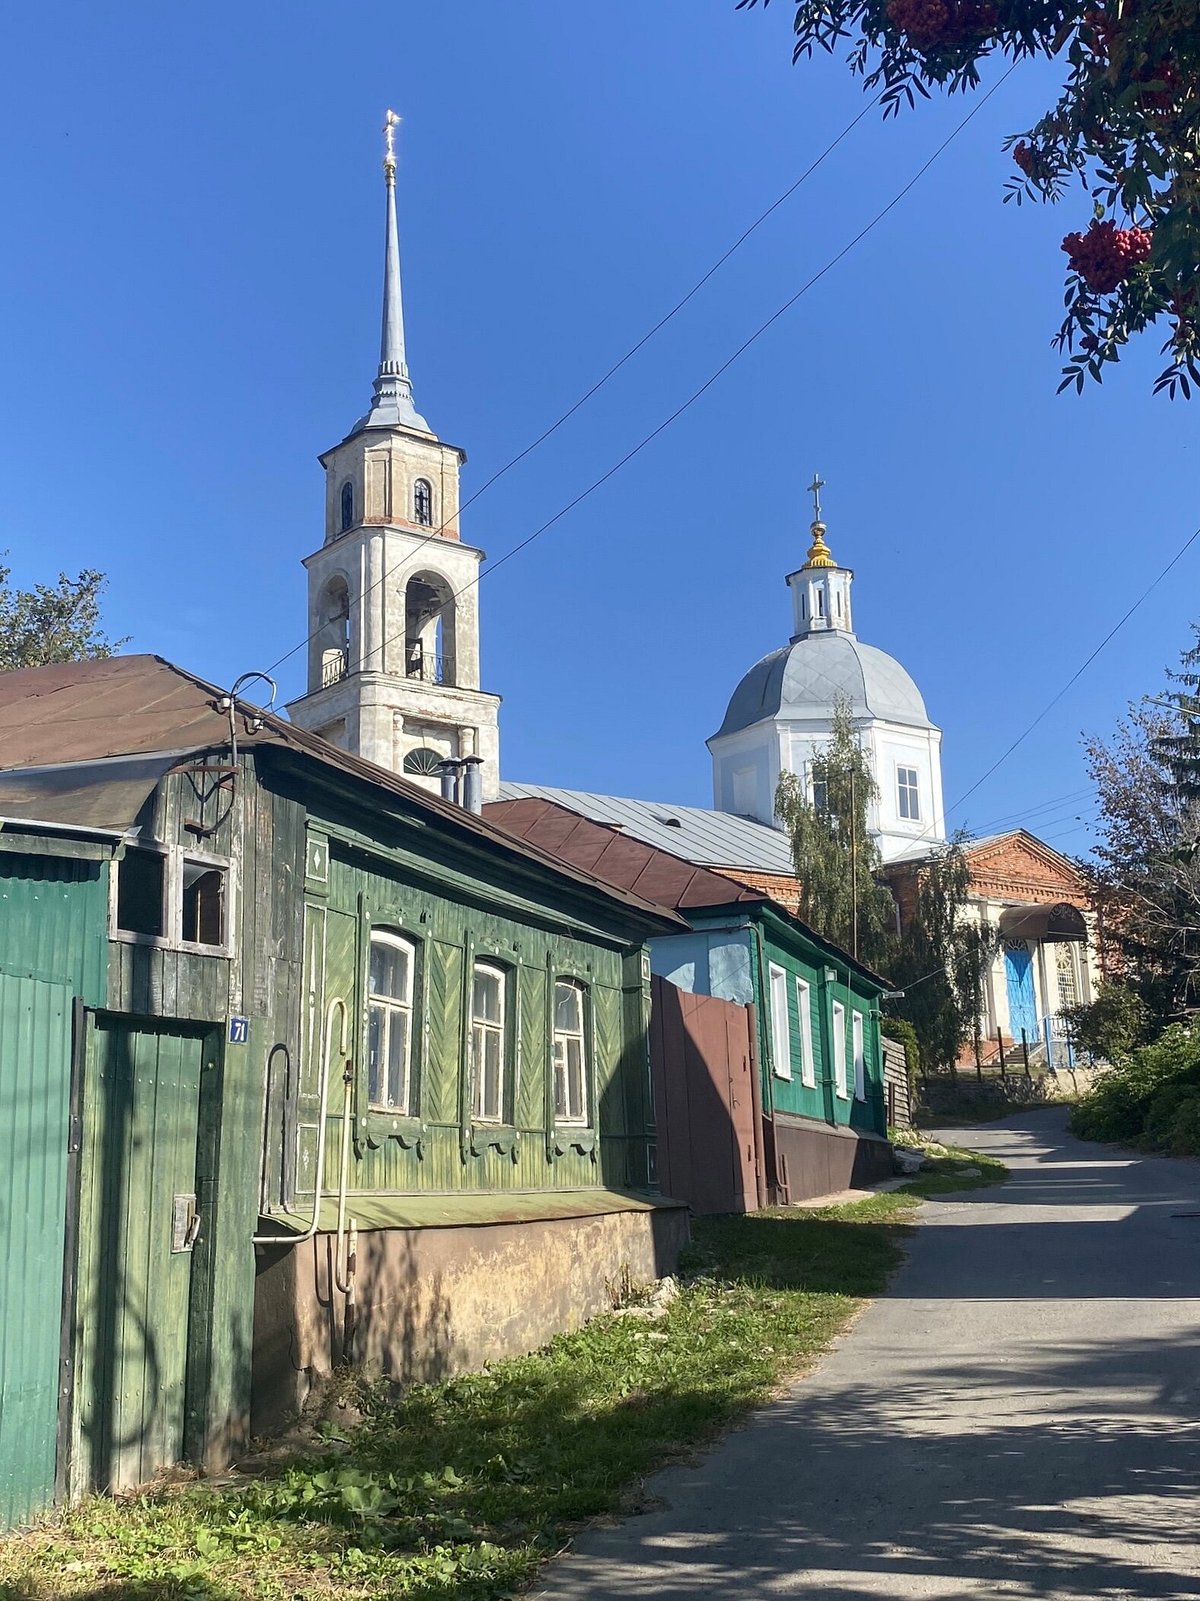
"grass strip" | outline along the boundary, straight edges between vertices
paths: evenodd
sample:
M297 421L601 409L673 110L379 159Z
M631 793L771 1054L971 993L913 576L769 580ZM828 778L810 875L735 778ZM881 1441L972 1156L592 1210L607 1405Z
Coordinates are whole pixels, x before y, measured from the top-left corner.
M999 1162L938 1146L930 1169L909 1186L845 1206L697 1220L680 1276L680 1295L661 1316L603 1315L530 1356L497 1363L486 1371L396 1393L385 1385L363 1386L358 1400L366 1420L351 1433L255 1478L216 1488L191 1483L115 1500L97 1498L0 1543L0 1601L353 1601L407 1598L496 1601L521 1589L584 1519L636 1509L642 1476L666 1461L696 1449L814 1360L866 1299L882 1292L901 1255L906 1220L924 1195L966 1190L1004 1177Z

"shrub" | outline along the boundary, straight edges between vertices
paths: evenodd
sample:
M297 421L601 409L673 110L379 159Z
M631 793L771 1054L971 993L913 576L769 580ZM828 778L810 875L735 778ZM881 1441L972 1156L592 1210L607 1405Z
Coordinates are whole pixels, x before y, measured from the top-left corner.
M1155 1043L1133 1050L1129 1056L1100 1077L1091 1091L1074 1107L1070 1126L1080 1137L1103 1141L1135 1141L1148 1134L1152 1108L1157 1108L1154 1123L1157 1136L1164 1139L1175 1137L1167 1132L1172 1107L1181 1107L1181 1098L1163 1099L1160 1113L1155 1104L1166 1091L1200 1086L1200 1032L1179 1023L1165 1030Z
M1109 1063L1117 1063L1125 1059L1146 1037L1148 1017L1144 1002L1134 991L1119 983L1105 983L1100 986L1092 1003L1064 1009L1063 1015L1078 1048Z
M1186 1092L1178 1103L1170 1131L1169 1150L1175 1155L1200 1155L1200 1087Z

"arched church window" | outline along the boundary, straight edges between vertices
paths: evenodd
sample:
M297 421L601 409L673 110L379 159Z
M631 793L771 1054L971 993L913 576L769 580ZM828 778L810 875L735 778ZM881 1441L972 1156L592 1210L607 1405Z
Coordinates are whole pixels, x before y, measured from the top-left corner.
M405 775L423 777L436 776L444 759L441 753L430 747L418 747L406 753L403 759L403 771Z
M414 521L420 526L431 526L433 521L433 500L432 487L427 479L417 479L414 485Z
M354 495L352 482L347 481L342 485L340 503L341 525L341 532L347 531L353 526L354 518Z
M824 609L824 592L822 588L818 587L814 593L814 616L818 618L823 618L825 614Z

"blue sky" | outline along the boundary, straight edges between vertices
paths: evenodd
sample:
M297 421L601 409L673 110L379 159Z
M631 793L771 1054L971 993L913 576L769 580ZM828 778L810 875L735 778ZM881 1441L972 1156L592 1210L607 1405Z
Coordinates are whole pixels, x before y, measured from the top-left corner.
M729 0L408 4L72 4L10 10L2 27L9 76L0 110L0 196L10 248L0 256L0 541L23 583L90 563L108 571L110 630L222 683L284 655L305 633L302 556L321 541L322 483L315 459L365 410L376 358L382 215L379 123L388 104L403 112L399 190L410 362L418 405L441 436L467 447L466 495L540 432L667 309L861 108L861 89L838 61L792 65L789 3L740 14ZM1040 66L1014 73L901 204L663 436L551 532L483 582L484 684L501 694L505 776L702 804L709 799L708 736L742 672L790 631L784 575L802 560L810 511L804 487L820 468L831 547L854 570L857 631L905 662L943 731L946 798L953 804L1052 696L1197 525L1196 408L1151 397L1154 341L1098 392L1055 397L1059 360L1048 344L1061 314L1062 234L1088 220L1083 195L1054 211L1002 206L1003 136L1031 124L1053 92L1053 76ZM658 424L904 184L969 107L955 99L883 124L874 114L602 394L466 513L464 536L500 557ZM1195 619L1199 543L1017 753L950 819L983 830L1021 817L1066 850L1086 843L1080 730L1106 730L1131 696L1159 690ZM302 690L299 653L280 672L282 700Z

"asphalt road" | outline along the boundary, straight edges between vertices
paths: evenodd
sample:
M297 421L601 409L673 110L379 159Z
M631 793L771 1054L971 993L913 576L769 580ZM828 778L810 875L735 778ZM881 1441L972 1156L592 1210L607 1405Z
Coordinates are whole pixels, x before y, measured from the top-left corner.
M551 1567L540 1595L548 1600L799 1596L827 1601L898 1598L1035 1597L1040 1601L1200 1597L1200 1163L1139 1157L1071 1139L1061 1110L1034 1111L953 1139L999 1156L1012 1170L1007 1184L955 1200L925 1203L909 1257L887 1296L870 1306L814 1373L694 1465L671 1468L647 1482L658 1510L580 1535L575 1553Z

